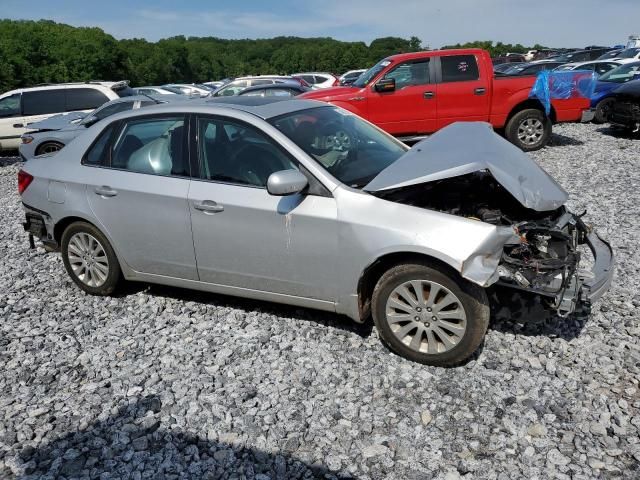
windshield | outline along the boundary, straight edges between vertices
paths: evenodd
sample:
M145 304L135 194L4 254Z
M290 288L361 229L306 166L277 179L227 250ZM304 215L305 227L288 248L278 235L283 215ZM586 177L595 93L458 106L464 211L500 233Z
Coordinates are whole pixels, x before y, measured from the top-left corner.
M601 81L617 83L624 83L629 81L633 79L636 75L640 75L640 63L632 63L634 64L629 64L618 67L602 75L599 79Z
M341 182L355 188L362 188L383 170L403 155L409 149L404 144L360 118L340 108L329 106L299 111L274 118L270 122L314 159L325 169Z
M621 52L617 57L618 58L633 58L640 53L640 48L630 48L632 49L627 49Z
M357 80L352 85L359 88L362 88L368 85L382 70L392 63L390 59L383 59L375 65L365 72L361 74Z

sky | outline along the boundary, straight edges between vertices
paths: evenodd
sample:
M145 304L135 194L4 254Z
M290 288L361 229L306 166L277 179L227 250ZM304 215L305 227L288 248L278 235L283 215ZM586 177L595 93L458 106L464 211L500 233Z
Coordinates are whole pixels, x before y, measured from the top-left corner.
M186 0L112 0L97 2L74 0L63 1L47 0L0 0L0 18L23 19L47 19L76 26L97 26L118 38L145 38L151 41L176 35L195 36L214 36L224 38L266 38L285 35L309 37L332 37L340 40L369 42L382 36L417 37L431 48L474 40L490 40L531 45L537 43L554 47L581 47L589 45L611 45L624 43L630 34L640 34L640 0L446 0L442 1L424 0L329 0L313 1L295 0L265 1L247 0Z

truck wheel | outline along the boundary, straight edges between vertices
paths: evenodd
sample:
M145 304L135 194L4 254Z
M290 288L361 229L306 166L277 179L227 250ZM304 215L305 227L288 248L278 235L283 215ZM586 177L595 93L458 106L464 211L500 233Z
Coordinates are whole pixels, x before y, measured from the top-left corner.
M61 252L64 265L70 277L81 289L90 294L95 295L107 296L115 291L121 279L121 271L118 260L113 249L105 236L94 226L85 222L75 222L68 226L63 233L61 241Z
M604 99L598 103L595 110L595 114L593 122L599 124L606 123L610 114L612 106L616 99L610 98L606 98L608 99Z
M478 286L459 278L455 278L432 266L424 264L401 264L390 269L379 280L374 290L372 301L372 315L383 342L395 353L410 360L433 366L451 366L461 362L473 354L482 342L488 326L490 314L489 302L485 290Z
M552 127L549 118L545 116L543 112L537 109L526 109L515 114L508 122L505 129L506 138L512 143L524 151L532 151L537 150L543 147L547 144L551 134Z

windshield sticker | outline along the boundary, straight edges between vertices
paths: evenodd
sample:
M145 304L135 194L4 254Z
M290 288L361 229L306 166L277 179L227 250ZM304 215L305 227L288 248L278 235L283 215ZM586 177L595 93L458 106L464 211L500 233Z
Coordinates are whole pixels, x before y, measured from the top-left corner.
M457 67L460 72L466 72L468 69L468 63L465 61L461 61L458 65L458 67Z

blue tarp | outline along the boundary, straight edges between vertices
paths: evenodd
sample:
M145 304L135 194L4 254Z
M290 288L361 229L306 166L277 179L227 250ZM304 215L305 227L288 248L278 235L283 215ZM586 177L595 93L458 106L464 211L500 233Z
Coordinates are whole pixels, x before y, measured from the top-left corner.
M537 98L543 105L548 116L551 110L551 101L557 99L584 98L590 99L594 92L596 85L598 76L594 71L578 70L572 71L543 71L538 74L535 82L529 95L529 98Z

